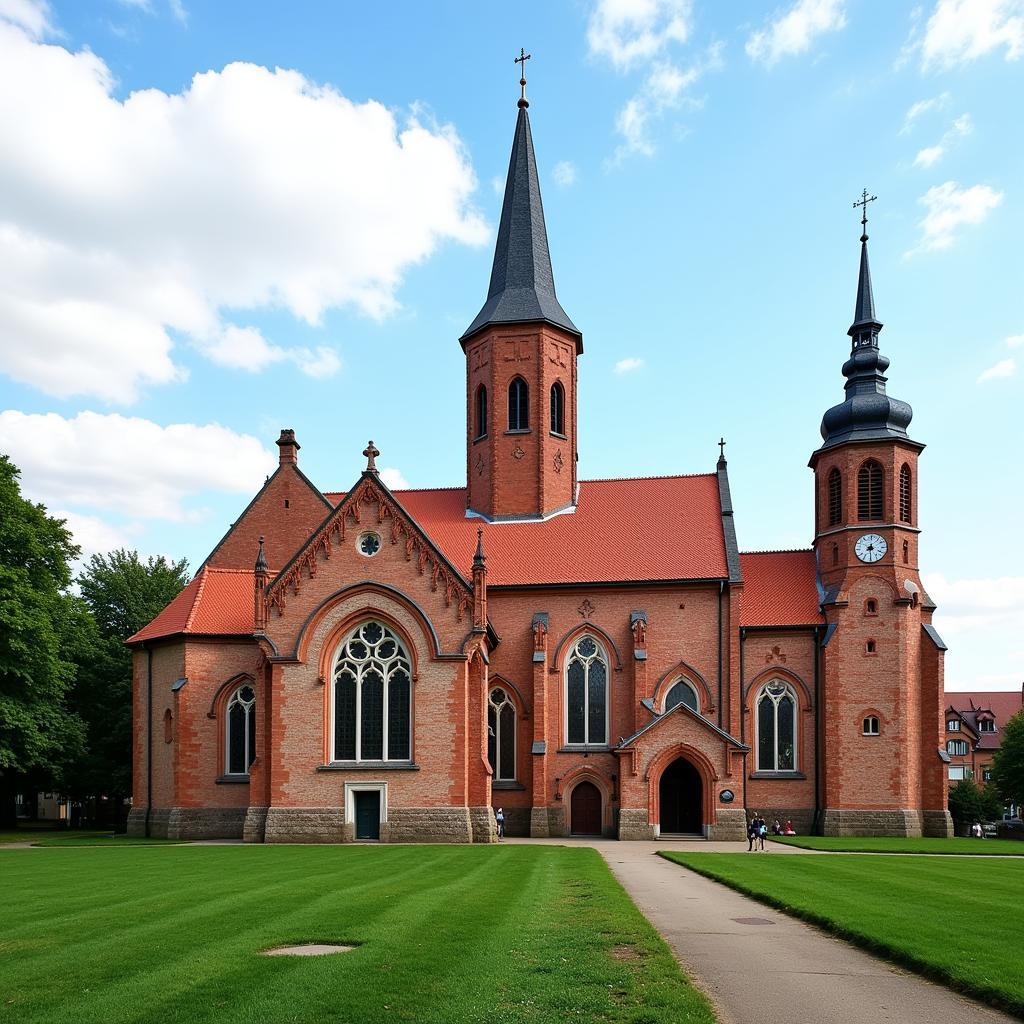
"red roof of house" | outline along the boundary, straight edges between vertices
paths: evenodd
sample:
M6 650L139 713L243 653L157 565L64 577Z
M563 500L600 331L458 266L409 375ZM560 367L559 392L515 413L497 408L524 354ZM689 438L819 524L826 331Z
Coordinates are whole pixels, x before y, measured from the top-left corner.
M817 624L824 621L819 604L816 563L813 550L740 553L740 560L743 583L741 626L769 626Z
M983 749L998 749L1001 742L1001 732L1009 718L1024 709L1024 698L1020 689L1009 691L946 691L945 697L948 705L956 709L978 734L978 748ZM991 711L995 722L995 731L981 731L978 725L978 712Z
M253 628L254 574L252 570L228 569L204 567L184 589L160 614L141 630L128 639L127 643L135 643L150 639L180 634L219 635L252 634Z

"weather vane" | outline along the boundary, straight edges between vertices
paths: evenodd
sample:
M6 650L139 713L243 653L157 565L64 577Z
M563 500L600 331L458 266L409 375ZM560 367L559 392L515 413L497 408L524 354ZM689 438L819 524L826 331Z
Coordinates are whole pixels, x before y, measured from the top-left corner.
M868 237L866 233L867 215L866 216L867 204L877 199L877 196L869 196L868 191L864 188L861 198L853 203L853 208L862 207L862 216L861 220L862 226L862 233L861 242L866 241Z
M519 107L524 108L530 106L526 97L526 85L525 62L531 58L532 54L526 54L524 48L521 48L520 56L514 59L514 63L522 65L520 82L521 90L521 96L518 102Z

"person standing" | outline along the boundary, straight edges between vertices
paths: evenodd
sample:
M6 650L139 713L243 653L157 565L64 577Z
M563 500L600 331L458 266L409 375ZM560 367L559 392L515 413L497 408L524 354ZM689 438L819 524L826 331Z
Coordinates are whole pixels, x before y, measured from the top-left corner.
M499 840L504 839L504 827L505 819L502 807L497 807L495 816L497 829L497 836Z
M748 840L748 853L754 850L755 843L758 837L758 824L759 816L757 811L754 811L747 828Z

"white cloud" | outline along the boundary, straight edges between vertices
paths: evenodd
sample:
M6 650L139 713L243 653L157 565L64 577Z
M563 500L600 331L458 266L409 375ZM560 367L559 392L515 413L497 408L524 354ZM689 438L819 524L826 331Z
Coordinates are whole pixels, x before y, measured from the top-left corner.
M915 122L928 111L945 109L951 98L949 92L944 92L938 96L915 102L906 112L900 134L906 134L911 130Z
M597 0L591 12L587 30L587 41L592 55L610 59L616 70L623 70L658 56L671 44L685 42L690 34L690 18L693 0Z
M1024 346L1024 334L1007 337L1005 340L1008 347L1013 348Z
M392 490L406 490L411 487L398 468L386 467L380 470L380 478L385 485Z
M947 181L941 185L933 186L918 201L927 209L926 215L919 223L922 233L919 243L907 256L923 251L948 249L953 245L957 230L963 226L980 224L994 208L1002 202L1003 193L982 184L963 189L955 181Z
M577 178L577 170L575 165L572 161L564 160L555 164L552 172L552 176L557 185L564 187L568 187L574 184Z
M1017 60L1024 54L1024 0L938 0L925 28L924 36L920 43L922 66L924 70L945 69L974 60L995 50L1005 48L1005 60Z
M991 380L1008 378L1015 375L1017 368L1017 364L1015 359L1011 357L1002 360L996 363L982 372L977 379L977 383L983 383Z
M651 136L651 125L664 116L666 112L686 106L693 108L700 107L703 102L689 96L687 92L706 72L719 70L723 67L722 44L716 43L709 47L701 57L687 68L681 68L669 61L657 61L651 68L639 92L628 100L616 116L616 130L624 139L615 152L614 163L629 155L652 156L657 149Z
M83 412L69 420L57 414L29 414L7 409L0 413L0 447L21 470L24 493L48 506L110 510L132 518L186 521L197 519L197 513L186 506L186 500L205 490L252 494L258 489L265 475L272 472L277 461L256 438L217 425L173 424L165 427L141 418Z
M268 342L257 328L249 327L243 328L229 324L212 337L205 337L197 341L197 345L211 361L229 368L258 372L272 364L284 361L292 362L306 375L316 378L332 376L341 369L341 360L336 351L326 346L319 346L314 350L302 347L286 349Z
M185 26L188 22L189 14L182 1L183 0L168 0L170 11L172 15L181 25Z
M130 549L136 547L139 535L143 530L142 523L132 522L123 527L114 525L98 517L59 509L49 513L56 518L64 519L68 530L72 533L75 543L81 547L80 562L85 563L92 554L104 554L120 548Z
M914 161L915 166L930 167L938 161L945 153L950 145L958 139L970 134L973 129L972 121L969 114L965 113L956 119L945 133L939 143L933 146L921 149L917 154Z
M46 0L0 0L0 20L17 26L33 39L39 39L54 34L55 30L52 20L52 12Z
M622 374L634 371L641 368L645 365L645 359L634 357L628 357L616 362L614 369L617 374Z
M771 67L784 57L807 52L818 36L843 29L846 24L844 0L800 0L785 12L777 12L774 18L762 29L753 33L747 41L745 49L751 59Z
M46 30L45 7L0 0L8 19L0 22L0 284L0 367L13 378L60 397L90 393L111 402L131 402L142 387L183 379L172 353L178 337L230 365L291 361L321 375L339 364L323 350L286 350L251 329L234 325L229 318L249 311L281 309L314 326L327 309L346 306L378 319L395 310L403 273L448 241L482 245L490 232L470 202L477 182L456 130L410 114L403 122L376 100L357 103L292 71L239 63L195 76L187 89L173 96L152 88L117 100L112 72L96 55L35 41Z
M499 176L493 176L491 180L491 188L498 197L502 197L504 195L506 180Z
M926 591L939 607L943 622L941 628L943 632L952 635L975 629L982 629L994 635L1004 631L1011 636L1018 637L1024 634L1024 576L1010 576L988 579L969 579L951 580L941 573L924 573L922 578Z

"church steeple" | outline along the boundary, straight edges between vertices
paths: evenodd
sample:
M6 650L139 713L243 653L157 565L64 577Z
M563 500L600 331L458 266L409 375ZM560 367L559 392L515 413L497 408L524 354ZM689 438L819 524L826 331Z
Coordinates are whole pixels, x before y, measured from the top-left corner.
M464 348L468 339L483 328L498 324L545 321L576 335L578 350L582 351L581 335L560 304L556 296L534 149L526 100L521 97L511 154L487 299L482 308L460 340Z
M879 351L878 336L883 326L876 315L867 246L866 204L874 199L865 192L857 205L863 206L860 264L854 321L848 331L852 341L851 354L841 369L847 380L845 386L846 400L826 412L821 423L822 450L844 442L889 438L908 439L907 429L913 416L911 405L886 395L886 371L891 361Z

